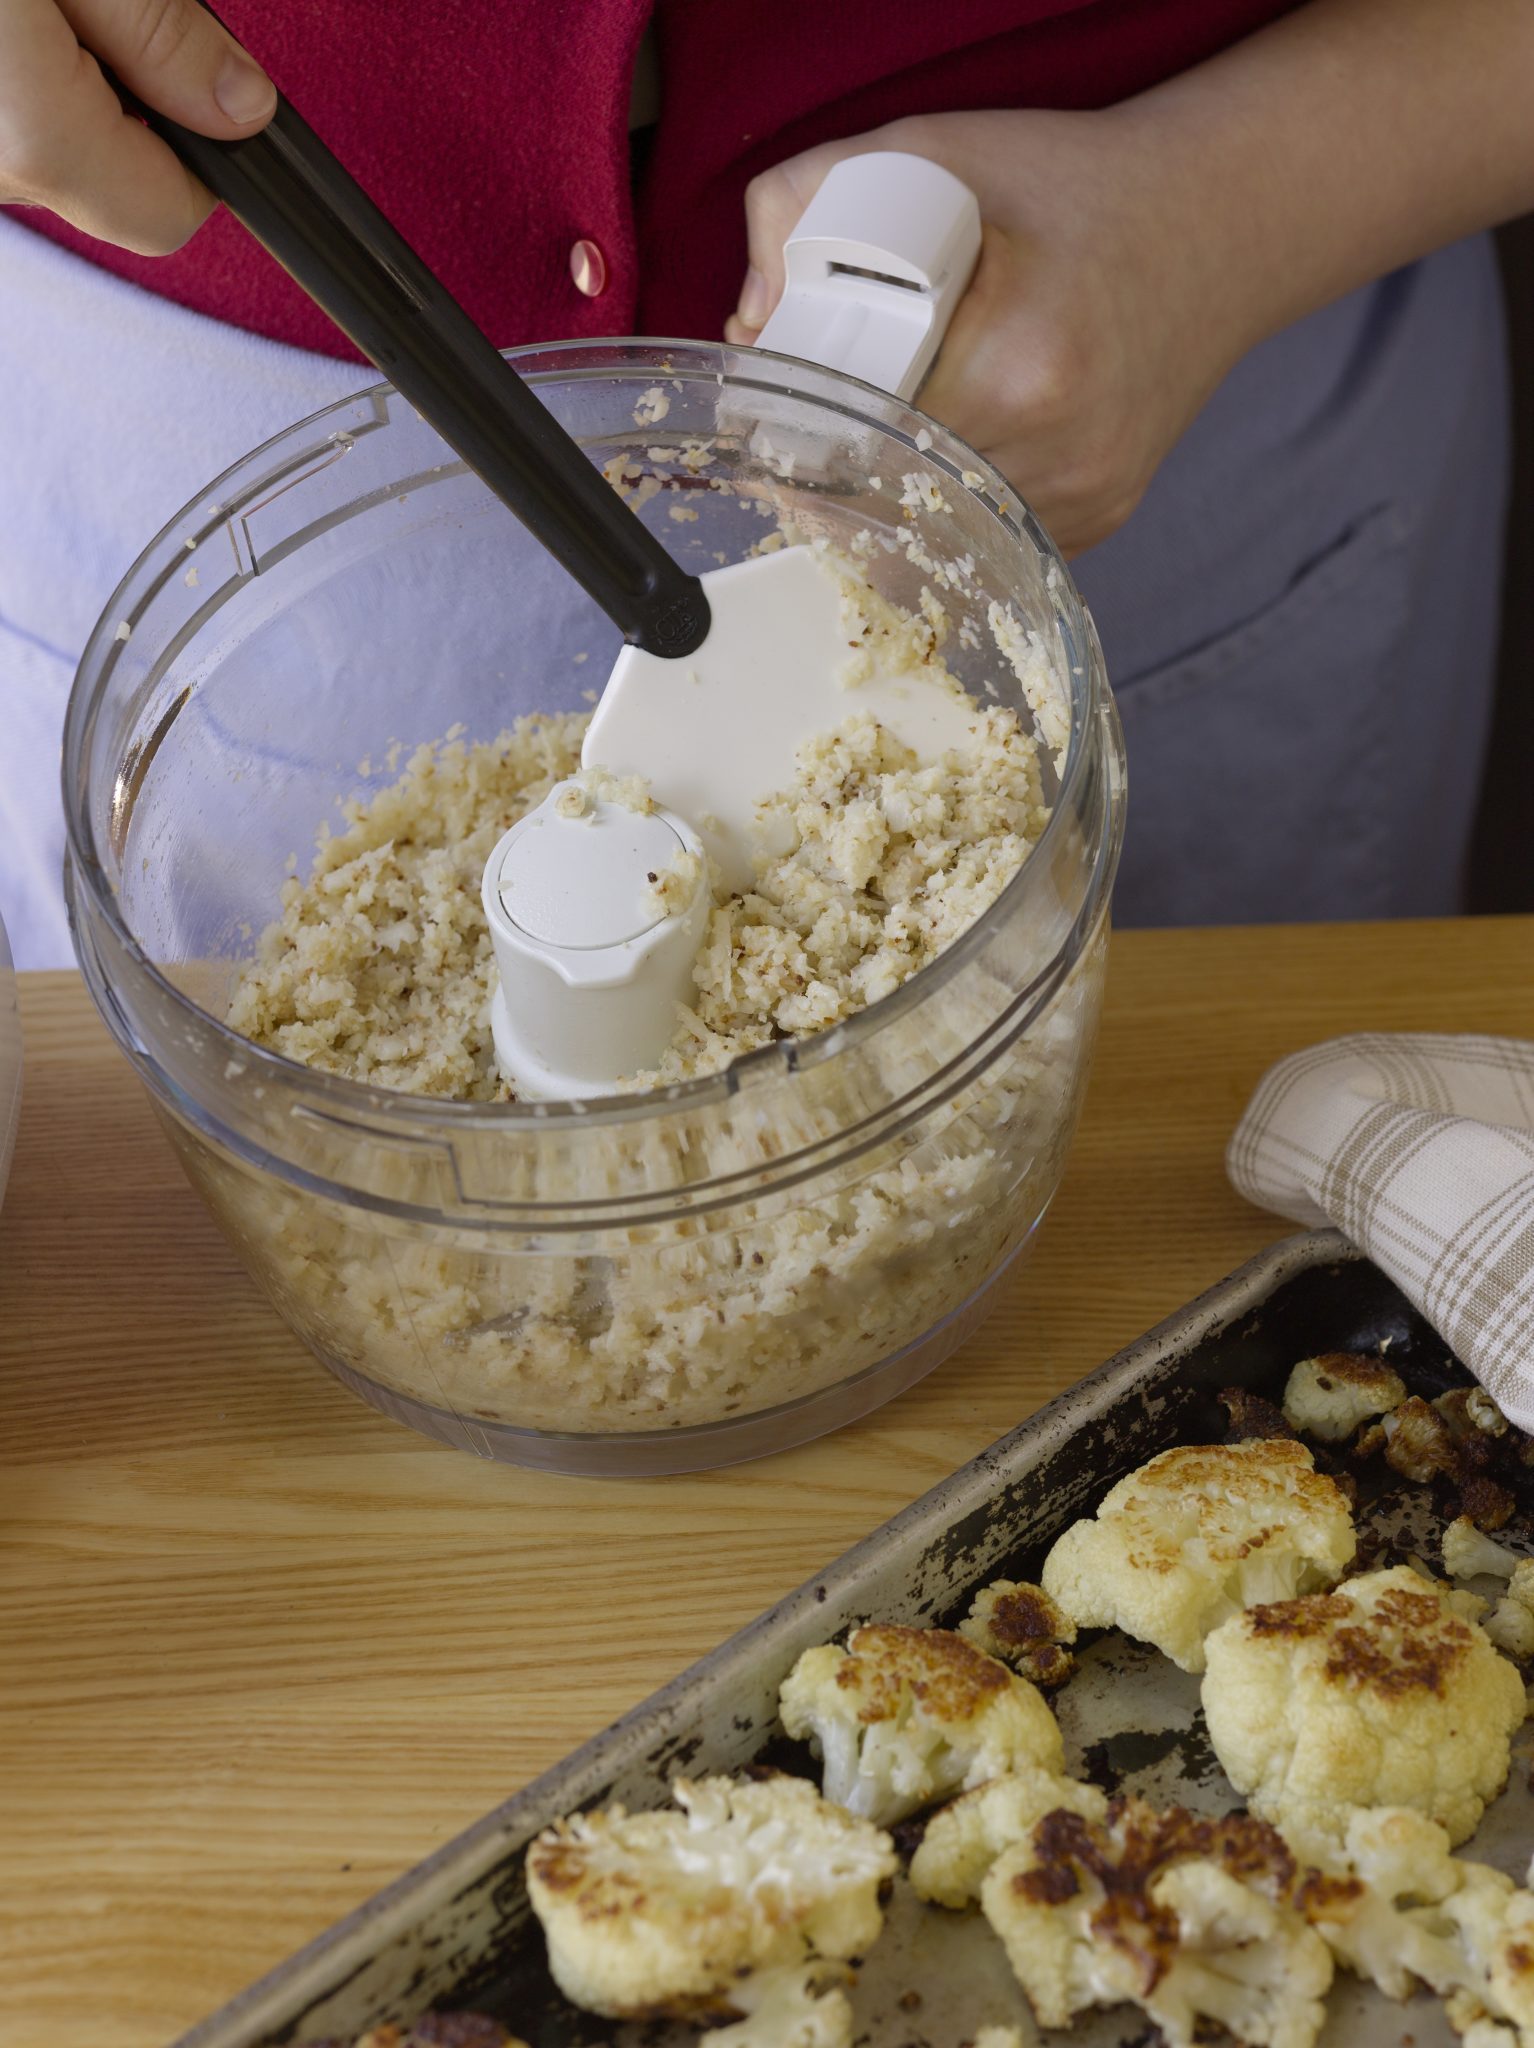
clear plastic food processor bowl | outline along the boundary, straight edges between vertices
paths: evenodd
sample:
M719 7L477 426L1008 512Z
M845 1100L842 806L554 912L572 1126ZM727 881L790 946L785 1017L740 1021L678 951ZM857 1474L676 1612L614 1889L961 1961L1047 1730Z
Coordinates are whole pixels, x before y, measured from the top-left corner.
M764 1048L721 1075L588 1104L480 1105L409 1096L314 1072L241 1039L222 1022L235 979L340 799L386 787L413 745L450 733L490 740L525 712L585 709L618 648L613 628L389 387L377 387L291 428L214 483L147 548L110 603L85 652L69 709L65 754L72 917L84 976L198 1188L251 1271L322 1363L372 1405L444 1442L513 1462L574 1472L637 1475L717 1465L799 1442L861 1415L913 1383L961 1342L1051 1201L1073 1133L1100 1006L1110 890L1123 828L1122 745L1092 626L1046 536L972 453L909 407L845 378L747 350L627 342L523 350L515 364L597 463L618 461L643 517L687 566L739 560L789 513L803 531L859 548L875 586L913 609L939 564L954 673L1035 719L992 641L987 608L999 603L1040 640L1054 693L1039 719L1054 818L996 905L935 964L837 1030ZM946 509L911 514L911 477L929 478Z

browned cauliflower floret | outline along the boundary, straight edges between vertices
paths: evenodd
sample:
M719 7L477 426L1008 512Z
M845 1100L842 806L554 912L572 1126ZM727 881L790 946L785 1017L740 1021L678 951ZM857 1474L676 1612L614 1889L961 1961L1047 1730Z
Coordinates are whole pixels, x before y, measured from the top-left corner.
M1108 1799L1096 1786L1035 1767L1022 1767L963 1794L938 1811L928 1823L910 1866L911 1883L920 1898L955 1910L975 1902L991 1863L1007 1850L1030 1837L1037 1824L1053 1811L1065 1810L1099 1820L1106 1814Z
M1024 1765L1063 1770L1063 1743L1054 1716L1034 1687L955 1632L884 1624L854 1629L845 1650L831 1643L803 1653L780 1690L780 1712L789 1735L814 1742L824 1762L824 1797L885 1826L926 1805Z
M1402 1476L1423 1484L1438 1476L1458 1477L1461 1465L1451 1429L1443 1416L1421 1397L1411 1396L1382 1418L1385 1461Z
M1232 1619L1210 1636L1202 1697L1210 1743L1234 1788L1308 1852L1314 1837L1338 1839L1354 1806L1408 1805L1442 1824L1456 1843L1468 1836L1508 1774L1511 1735L1525 1716L1523 1680L1475 1624L1454 1613L1434 1588L1405 1566L1348 1580L1332 1593L1257 1607Z
M1218 1398L1227 1413L1229 1424L1225 1440L1232 1443L1261 1438L1293 1438L1296 1433L1280 1408L1263 1396L1244 1388L1232 1386L1220 1390Z
M1534 1897L1493 1868L1453 1857L1445 1831L1409 1808L1358 1810L1350 1817L1342 1852L1325 1872L1312 1872L1301 1889L1305 1910L1338 1959L1396 2001L1408 1999L1422 1983L1447 1999L1450 2020L1468 2040L1534 2048Z
M1283 1418L1294 1428L1327 1442L1339 1442L1351 1437L1360 1425L1398 1406L1408 1395L1404 1382L1377 1354L1327 1353L1301 1361L1290 1372L1283 1399Z
M1479 1385L1452 1389L1435 1399L1432 1405L1444 1418L1456 1440L1467 1440L1479 1434L1495 1439L1506 1435L1510 1427L1507 1419L1491 1396Z
M1028 1582L998 1580L980 1590L958 1631L988 1655L1010 1665L1033 1683L1047 1688L1062 1683L1075 1667L1067 1646L1075 1641L1076 1627L1042 1588Z
M1139 1800L1115 1801L1102 1822L1059 1811L1039 1823L1029 1840L1001 1856L983 1882L982 1905L1043 2027L1063 2027L1089 2007L1135 2003L1159 2028L1167 2048L1192 2048L1213 2021L1250 2048L1310 2048L1321 2026L1332 1969L1330 1952L1295 1905L1300 1871L1277 1831L1245 1815L1205 1821L1178 1809L1159 1814Z
M737 2019L774 2006L814 2023L813 2039L827 2048L850 2037L850 2012L840 1991L814 1997L826 1964L865 1954L881 1931L880 1887L897 1867L892 1844L884 1833L823 1800L806 1780L777 1776L749 1784L718 1778L674 1785L677 1809L630 1814L620 1807L568 1817L542 1832L527 1853L528 1892L547 1939L551 1972L562 1991L582 2008L612 2018Z
M1514 1498L1509 1491L1484 1473L1473 1473L1461 1482L1458 1504L1460 1516L1482 1531L1491 1531L1503 1528L1511 1518L1515 1508Z
M1043 1565L1043 1587L1078 1625L1114 1625L1160 1649L1184 1670L1202 1671L1205 1636L1228 1617L1255 1602L1283 1599L1336 1579L1354 1554L1355 1542L1348 1506L1334 1482L1315 1471L1310 1451L1295 1441L1265 1439L1232 1445L1183 1447L1163 1453L1109 1490L1094 1520L1078 1521L1056 1542Z

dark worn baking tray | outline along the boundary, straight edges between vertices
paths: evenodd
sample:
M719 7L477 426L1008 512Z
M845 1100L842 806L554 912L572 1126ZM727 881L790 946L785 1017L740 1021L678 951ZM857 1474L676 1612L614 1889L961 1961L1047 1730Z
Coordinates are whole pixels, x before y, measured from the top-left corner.
M1043 1409L673 1682L183 2037L178 2048L268 2048L354 2032L442 2005L494 2011L539 2048L603 2042L665 2044L696 2039L690 2028L617 2028L572 2010L552 1988L522 1882L524 1847L558 1813L615 1798L633 1807L662 1804L669 1779L771 1761L809 1767L776 1730L777 1686L802 1650L868 1618L941 1625L961 1618L978 1587L1000 1574L1032 1576L1048 1543L1125 1472L1172 1443L1220 1439L1227 1423L1215 1395L1230 1384L1276 1395L1293 1361L1323 1350L1388 1348L1391 1360L1414 1388L1431 1393L1465 1378L1438 1337L1386 1278L1335 1233L1322 1231L1277 1244ZM1197 1684L1152 1652L1110 1633L1085 1648L1077 1674L1056 1698L1071 1767L1155 1798L1219 1812L1234 1803L1196 1721ZM993 1938L980 1920L921 1908L898 1886L888 1931L861 1974L855 1998L859 2041L871 2048L957 2048L989 2020L1021 2025L1025 2041L1038 2038ZM1327 2048L1397 2048L1405 2027L1420 2048L1453 2041L1436 2005L1415 2004L1407 2014L1344 1977L1333 1994ZM1488 1816L1469 1851L1522 1877L1534 1838L1526 1756L1516 1757L1510 1787ZM1416 1494L1378 1501L1359 1522L1364 1545L1432 1548L1431 1512ZM1078 2023L1069 2038L1087 2048L1144 2042L1144 2024L1123 2011Z

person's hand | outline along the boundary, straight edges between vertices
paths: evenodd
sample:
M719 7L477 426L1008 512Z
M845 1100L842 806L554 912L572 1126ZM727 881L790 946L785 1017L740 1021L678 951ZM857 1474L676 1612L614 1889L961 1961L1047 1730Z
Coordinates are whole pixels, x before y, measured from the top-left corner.
M1179 152L1159 150L1145 127L1114 114L1023 111L925 116L799 155L752 182L746 200L751 269L726 335L735 342L753 341L783 289L783 244L829 169L844 157L873 150L902 150L937 160L975 190L985 227L980 263L917 402L992 461L1034 509L1065 553L1077 553L1110 535L1133 511L1157 467L1235 360L1258 336L1243 324L1239 284L1205 228L1212 206Z
M143 102L197 132L222 140L242 139L260 130L275 109L276 91L261 69L195 0L0 0L0 202L44 206L89 234L145 254L165 254L183 245L213 209L213 198L164 143L124 110L96 60L99 56Z

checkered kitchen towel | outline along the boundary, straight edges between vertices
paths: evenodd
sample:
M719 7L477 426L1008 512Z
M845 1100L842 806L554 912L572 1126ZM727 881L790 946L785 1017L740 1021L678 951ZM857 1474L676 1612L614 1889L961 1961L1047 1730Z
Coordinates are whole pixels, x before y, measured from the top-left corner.
M1244 1197L1308 1225L1335 1224L1397 1282L1518 1427L1534 1432L1534 1043L1474 1036L1357 1034L1323 1043L1280 1061L1262 1079L1228 1147L1226 1168Z

